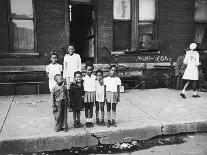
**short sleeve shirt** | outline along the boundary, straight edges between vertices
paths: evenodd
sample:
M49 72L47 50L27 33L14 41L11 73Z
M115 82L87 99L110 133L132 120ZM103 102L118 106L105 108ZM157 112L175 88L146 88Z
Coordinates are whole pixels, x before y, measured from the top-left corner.
M54 80L54 76L57 74L61 74L62 70L62 65L58 64L59 63L53 64L52 63L47 66L46 67L46 72L49 73L49 80Z
M93 92L95 92L95 87L96 83L95 85L96 77L96 76L92 74L90 78L88 75L84 75L86 76L84 77L83 78L84 83L83 81L84 91Z
M119 77L111 77L107 76L109 77L104 78L104 84L106 87L106 91L113 92L117 92L117 86L119 85L120 86L121 85L121 81Z

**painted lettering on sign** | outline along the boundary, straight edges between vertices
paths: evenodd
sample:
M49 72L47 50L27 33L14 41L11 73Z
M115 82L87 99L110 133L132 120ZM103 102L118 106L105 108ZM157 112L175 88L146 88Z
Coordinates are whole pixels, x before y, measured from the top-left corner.
M169 62L173 60L171 57L163 55L157 55L153 56L137 56L136 61L137 62Z

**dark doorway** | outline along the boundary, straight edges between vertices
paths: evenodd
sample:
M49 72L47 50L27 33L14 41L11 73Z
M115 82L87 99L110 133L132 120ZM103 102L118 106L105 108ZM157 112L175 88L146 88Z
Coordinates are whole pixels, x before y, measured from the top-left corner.
M70 7L70 42L74 42L76 45L76 52L81 55L82 62L84 62L88 60L90 60L94 61L94 17L94 7L93 5L79 4L71 4Z

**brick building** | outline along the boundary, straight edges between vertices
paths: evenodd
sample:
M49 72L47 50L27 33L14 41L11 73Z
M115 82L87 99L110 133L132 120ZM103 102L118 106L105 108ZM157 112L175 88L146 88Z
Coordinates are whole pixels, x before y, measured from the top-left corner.
M75 42L77 46L77 51L81 56L83 62L87 60L93 60L97 67L107 67L107 64L117 62L126 67L127 69L121 73L125 80L130 79L130 76L143 76L143 66L145 69L145 78L150 77L158 72L159 76L162 81L165 73L169 74L169 62L174 62L177 58L189 44L190 42L195 41L199 43L199 47L203 52L207 47L207 0L106 0L0 0L0 82L1 86L0 93L4 95L13 94L48 93L45 72L45 65L49 64L49 56L51 51L55 51L59 53L61 63L69 42ZM161 81L159 87L165 86Z

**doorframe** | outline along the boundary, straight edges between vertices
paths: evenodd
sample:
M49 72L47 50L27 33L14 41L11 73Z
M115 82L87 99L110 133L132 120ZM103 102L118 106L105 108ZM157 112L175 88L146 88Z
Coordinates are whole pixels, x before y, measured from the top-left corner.
M69 5L72 4L79 4L90 5L94 7L94 63L97 63L98 61L98 51L97 53L98 45L98 41L97 43L98 37L98 28L97 30L98 26L97 19L98 18L97 11L97 2L98 4L97 0L91 0L90 4L89 2L76 2L68 0L65 0L65 23L66 39L66 45L68 45L70 41L70 29L69 12Z

